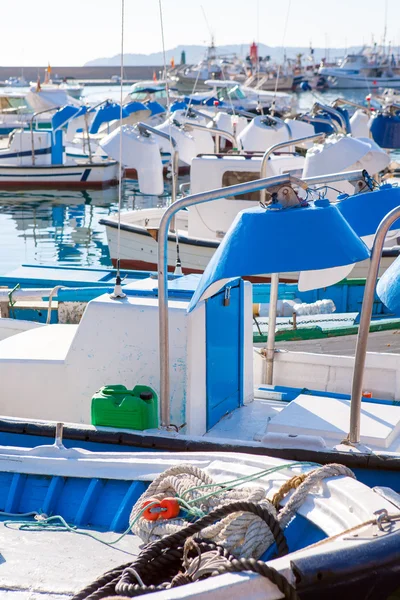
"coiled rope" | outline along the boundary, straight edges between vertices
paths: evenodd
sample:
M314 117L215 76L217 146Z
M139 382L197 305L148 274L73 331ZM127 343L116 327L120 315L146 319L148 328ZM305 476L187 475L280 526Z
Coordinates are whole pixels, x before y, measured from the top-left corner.
M296 475L283 484L271 503L265 498L265 489L254 487L235 489L237 485L259 478L268 472L280 470L293 465L286 465L266 470L222 484L217 483L204 471L192 465L173 466L155 479L133 508L130 519L132 530L146 540L158 538L147 546L133 563L128 563L108 572L74 596L72 600L99 600L132 597L172 588L195 581L200 578L231 572L251 571L266 577L277 586L286 599L295 600L299 598L295 588L279 573L265 563L250 556L235 556L229 549L231 544L239 553L260 551L261 547L256 531L262 525L268 533L269 546L275 542L278 556L286 555L289 551L283 529L293 517L311 490L316 489L325 478L339 476L355 477L351 470L340 464L330 464L318 468L306 474ZM189 515L199 516L199 511L212 510L190 525L183 519L159 520L151 523L143 519L143 502L152 498L162 499L172 494L178 495ZM285 497L293 488L295 490L284 507L277 514L277 510ZM259 498L262 489L261 501L250 502L241 499L246 494ZM219 539L218 543L205 535ZM196 538L201 531L201 540Z
M238 501L219 508L177 532L166 536L146 547L133 563L124 565L107 573L73 597L73 600L98 600L111 596L120 595L124 597L131 597L171 588L172 583L166 583L165 579L171 576L171 570L176 575L178 562L178 571L184 558L185 541L189 538L203 530L216 520L239 511L244 511L252 513L263 519L272 532L276 543L279 557L288 553L288 546L284 535L275 517L267 508L251 502L244 502ZM244 571L248 570L258 572L267 577L274 575L272 580L282 590L292 588L285 578L264 563L250 559L238 559L231 555L228 550L211 542L202 540L197 542L199 549L208 552L218 550L218 556L226 558L226 562L214 564L211 574L216 575L223 572ZM183 578L173 578L173 587L188 583L187 576ZM293 599L298 597L293 594L285 597Z
M172 467L157 477L133 507L129 521L134 524L131 530L146 543L151 542L178 531L187 525L187 520L181 517L175 519L150 521L143 518L142 509L144 501L151 499L161 500L167 497L178 497L190 517L197 517L208 513L215 508L238 501L258 502L276 516L276 510L286 493L293 488L297 488L285 507L279 514L278 519L283 528L289 523L305 500L311 489L318 485L326 478L336 476L354 476L351 470L340 464L332 464L319 467L310 473L298 475L283 484L271 503L266 497L265 488L253 486L235 488L249 478L242 478L223 484L217 484L203 469L190 465L180 465ZM274 540L273 535L266 524L255 513L234 513L207 527L201 536L225 547L238 558L259 558L270 547Z

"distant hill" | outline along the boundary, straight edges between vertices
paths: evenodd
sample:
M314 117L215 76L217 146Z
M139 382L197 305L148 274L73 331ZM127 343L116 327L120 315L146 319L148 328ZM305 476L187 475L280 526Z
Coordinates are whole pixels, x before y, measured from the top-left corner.
M186 63L191 64L197 63L205 57L207 48L206 46L198 45L180 45L172 49L166 51L166 59L169 64L173 57L176 64L180 64L181 52L184 50L186 54ZM285 49L281 47L273 47L263 44L259 44L259 55L263 57L269 55L273 61L282 61L285 50L287 58L295 58L297 54L302 53L305 61L310 54L310 47L288 47ZM147 54L124 54L124 65L129 66L163 65L163 56L162 52ZM249 43L245 44L240 44L221 46L217 47L217 55L234 54L244 57L249 54ZM120 54L112 57L97 58L88 62L83 66L120 66ZM328 56L332 60L345 55L345 48L328 48ZM327 51L323 48L314 48L314 60L318 62L327 55ZM348 49L348 51L356 51L361 48L357 47Z

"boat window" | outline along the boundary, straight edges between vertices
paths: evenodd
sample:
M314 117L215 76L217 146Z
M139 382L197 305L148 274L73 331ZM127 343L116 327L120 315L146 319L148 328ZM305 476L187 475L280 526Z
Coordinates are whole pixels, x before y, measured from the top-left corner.
M165 98L167 97L166 90L161 90L156 92L155 91L154 96L156 98Z
M141 101L146 100L148 96L147 92L133 92L133 90L130 94L130 96L132 100Z
M246 98L246 96L242 90L237 86L234 87L228 90L228 94L231 98L244 99Z
M247 182L254 181L260 178L260 174L258 172L236 171L225 171L222 178L222 186L225 187ZM252 192L246 195L230 196L227 200L239 200L257 202L260 198L260 191L255 191L257 192Z

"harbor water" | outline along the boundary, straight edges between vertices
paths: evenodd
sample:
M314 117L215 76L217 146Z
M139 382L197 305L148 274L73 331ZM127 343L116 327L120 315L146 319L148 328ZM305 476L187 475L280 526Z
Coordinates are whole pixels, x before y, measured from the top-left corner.
M55 264L63 266L107 267L111 265L104 226L98 224L98 220L118 210L118 186L104 190L88 191L0 191L0 273L4 273L22 264ZM161 206L168 198L168 193L164 197L144 196L138 190L137 182L130 180L123 182L122 210L128 210ZM349 100L362 103L369 90L329 90L323 93L305 92L298 95L300 110L309 109L317 98L329 103L344 92ZM84 98L93 103L109 98L118 102L121 89L117 86L91 87L87 86L84 90ZM124 86L123 97L127 92L130 86Z

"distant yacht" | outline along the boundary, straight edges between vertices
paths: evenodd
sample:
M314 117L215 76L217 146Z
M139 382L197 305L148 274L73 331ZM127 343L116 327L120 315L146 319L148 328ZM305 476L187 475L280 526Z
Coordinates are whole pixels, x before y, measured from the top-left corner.
M359 53L352 54L348 54L340 65L336 66L321 66L318 74L326 79L329 87L334 88L364 88L368 89L381 87L400 88L400 67L393 54L386 53L375 48L363 47Z
M29 84L26 79L22 76L16 77L17 76L12 76L5 81L5 85L8 87L14 87L12 88L19 87L27 87L30 85Z

